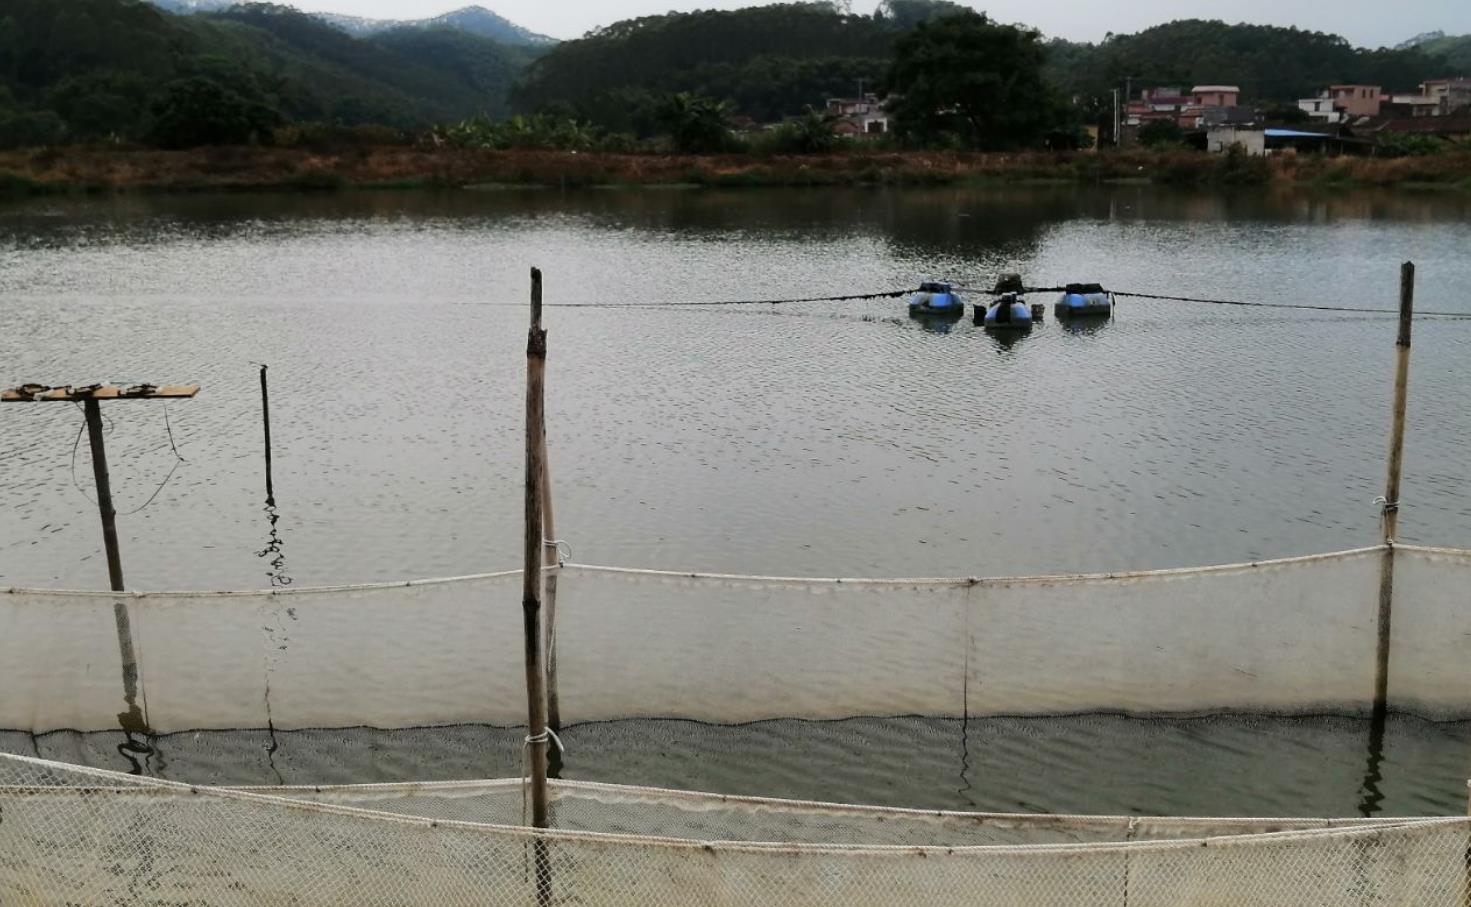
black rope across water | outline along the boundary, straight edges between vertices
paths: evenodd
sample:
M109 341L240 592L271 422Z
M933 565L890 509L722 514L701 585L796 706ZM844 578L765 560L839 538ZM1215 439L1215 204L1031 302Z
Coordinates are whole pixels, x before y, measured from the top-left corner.
M698 307L719 306L773 306L798 303L856 301L897 298L914 293L915 289L895 290L834 296L772 299L732 300L711 300L635 303L570 303L548 304L547 308L595 308L618 309Z
M1143 299L1258 308L1303 310L1393 316L1399 316L1397 310L1295 303L1274 303L1154 294L1129 291L1109 290L1114 296ZM1420 317L1471 318L1471 312L1415 311L1415 316ZM1030 292L1046 292L1051 288L1041 288Z
M885 291L828 296L770 299L672 301L627 303L591 302L548 303L547 309L666 309L700 307L775 306L804 303L862 301L898 298L920 291L912 288ZM1299 303L1247 301L1102 289L1115 297L1269 309L1300 310L1384 316L1398 316L1398 310ZM1471 312L1416 311L1414 316L1457 319L1471 319ZM1050 287L1025 287L1017 291L1018 295L1068 292L1070 285ZM955 292L990 296L999 295L992 289L956 286ZM494 306L524 308L524 303L463 303L468 306Z

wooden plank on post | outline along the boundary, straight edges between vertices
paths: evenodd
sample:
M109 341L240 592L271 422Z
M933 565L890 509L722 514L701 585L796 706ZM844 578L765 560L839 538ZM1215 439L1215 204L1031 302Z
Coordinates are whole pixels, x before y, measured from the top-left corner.
M549 745L543 645L541 635L541 585L544 540L542 491L544 479L544 385L546 350L546 331L541 327L542 305L542 275L538 268L531 271L531 304L527 351L525 503L525 524L523 574L523 619L525 639L525 668L528 702L528 747L533 827L544 830L549 824L547 777ZM537 899L538 904L545 905L551 901L551 872L546 840L538 838L533 843Z
M196 397L200 390L199 386L189 385L158 386L142 385L131 388L106 385L89 388L65 387L56 388L27 386L4 391L0 396L0 402L83 402L89 400L115 400L188 399Z
M1378 634L1372 722L1381 726L1387 714L1387 705L1395 560L1395 545L1400 507L1400 493L1406 426L1410 357L1412 338L1415 267L1411 261L1402 264L1401 277L1399 320L1396 347L1396 367L1390 444L1385 491L1382 501L1382 540L1385 547L1382 555L1377 628Z

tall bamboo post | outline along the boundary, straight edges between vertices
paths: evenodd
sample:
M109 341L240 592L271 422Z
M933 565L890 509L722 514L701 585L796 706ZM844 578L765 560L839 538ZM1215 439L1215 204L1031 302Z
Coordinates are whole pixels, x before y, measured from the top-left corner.
M1400 301L1391 437L1381 523L1384 550L1382 554L1377 626L1378 636L1373 713L1373 725L1382 731L1387 712L1387 703L1395 559L1395 543L1400 505L1400 490L1404 449L1413 313L1415 267L1412 262L1404 262L1401 272Z
M267 506L275 507L273 486L272 463L273 456L272 445L267 372L269 366L260 364L260 379L264 435L264 447L265 479L267 494Z
M98 505L101 519L111 590L118 592L125 591L116 526L116 513L112 499L99 402L89 395L83 402L84 414L89 437Z
M561 728L557 666L556 625L559 556L555 523L550 466L545 446L545 430L543 424L542 449L542 494L543 526L546 538L544 546L544 565L547 569L544 578L545 616L545 648L547 715L548 726L555 732L560 732Z
M523 617L525 640L525 668L528 699L528 747L533 827L543 829L549 826L547 772L548 737L544 658L542 639L541 588L544 543L542 497L545 465L544 412L544 388L546 349L546 331L541 327L542 304L542 275L538 268L531 271L531 302L527 354L525 501L525 524L523 574ZM534 860L538 904L548 904L551 899L551 874L546 842L538 837L534 842Z
M82 401L91 452L97 501L102 527L111 591L122 593L125 589L116 524L116 513L112 496L99 401L90 395ZM117 716L125 733L147 733L147 717L138 705L138 666L127 602L120 599L114 602L115 627L119 646L126 710Z

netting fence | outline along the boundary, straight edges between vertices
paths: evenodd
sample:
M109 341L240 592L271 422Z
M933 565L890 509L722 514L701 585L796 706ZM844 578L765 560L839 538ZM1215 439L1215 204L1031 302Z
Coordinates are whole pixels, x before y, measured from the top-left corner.
M27 758L0 755L0 904L309 904L1114 905L1470 905L1468 820L1160 819L933 812L738 798L602 784L554 781L551 831L526 829L522 780L263 789L192 786ZM925 716L941 719L1070 714L1370 713L1380 652L1379 581L1386 556L1394 559L1394 620L1388 641L1390 706L1435 719L1471 717L1471 608L1465 607L1471 552L1398 546L1220 567L1103 575L975 579L843 580L703 575L569 565L558 569L556 649L562 718L569 725L637 719L683 719L714 723ZM231 729L416 728L466 724L513 728L525 723L520 572L400 584L237 593L108 593L11 590L0 595L0 728L27 732L141 730L148 735Z
M1379 576L1384 548L1232 566L1127 574L1000 579L826 580L696 575L566 565L560 569L555 642L563 723L674 717L725 724L784 718L817 720L888 716L975 717L1108 711L1147 715L1223 712L1366 714L1375 686ZM525 695L518 571L484 576L393 585L240 593L75 593L14 590L0 595L0 728L35 733L117 729L126 685L153 733L245 728L424 727L464 723L512 727L525 723ZM1471 627L1466 597L1471 552L1401 546L1395 549L1395 602L1390 651L1389 706L1437 720L1471 717L1471 661L1463 652Z
M360 788L243 790L196 787L0 755L0 903L23 905L175 903L179 904L524 905L899 905L1172 905L1439 905L1465 907L1471 822L1461 819L1325 822L1293 820L1145 820L1125 818L924 813L719 797L602 785L554 783L558 830L541 832L511 826L520 789L510 784L369 786Z

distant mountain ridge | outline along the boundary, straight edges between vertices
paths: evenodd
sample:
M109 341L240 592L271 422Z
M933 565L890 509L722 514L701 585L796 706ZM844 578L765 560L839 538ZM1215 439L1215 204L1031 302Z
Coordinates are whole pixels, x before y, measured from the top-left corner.
M1442 31L1433 31L1418 35L1403 46L1416 48L1426 53L1438 55L1444 58L1452 69L1444 77L1464 77L1471 76L1471 35L1448 35Z
M355 37L366 37L401 28L446 28L471 34L515 46L546 47L557 43L556 39L530 31L481 6L468 6L435 17L411 20L375 19L335 13L305 13ZM149 0L153 5L172 13L188 15L224 11L241 4L243 0Z

